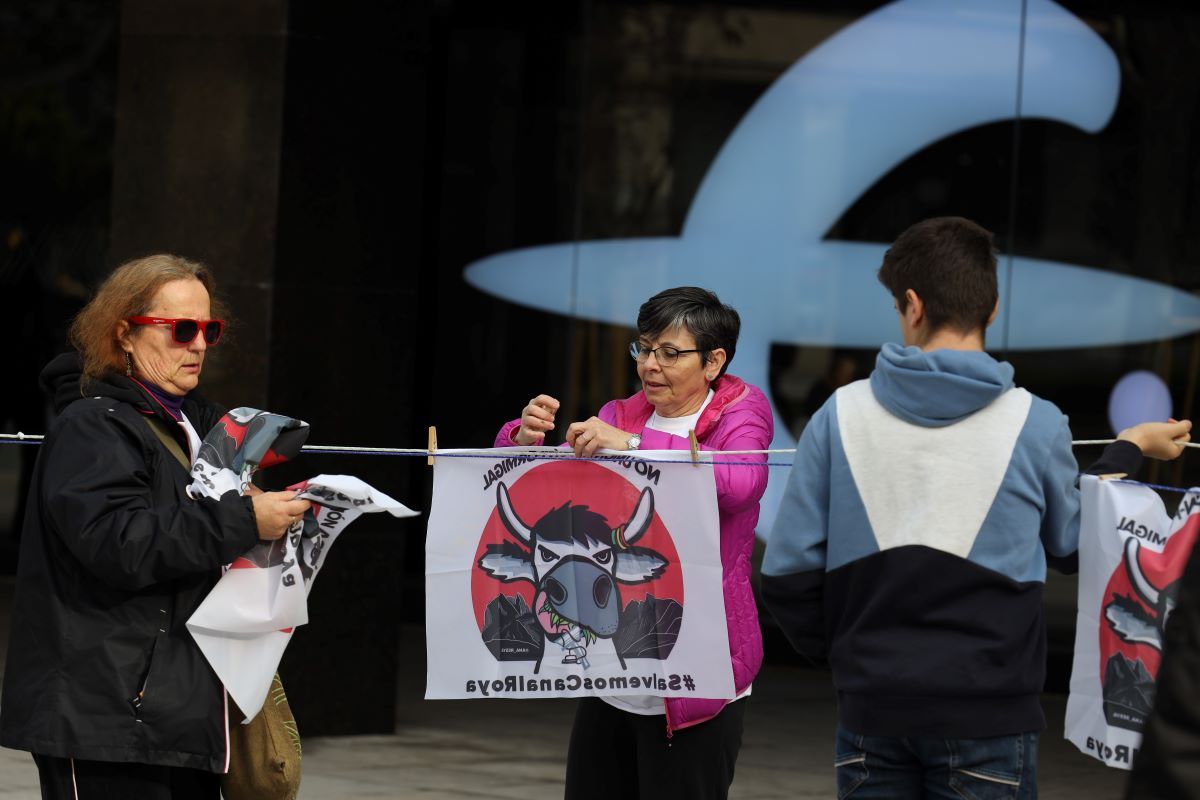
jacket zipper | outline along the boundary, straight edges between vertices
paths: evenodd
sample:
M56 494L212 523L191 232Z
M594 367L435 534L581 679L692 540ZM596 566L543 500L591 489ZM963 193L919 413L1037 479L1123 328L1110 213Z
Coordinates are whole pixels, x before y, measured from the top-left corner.
M145 667L146 671L142 679L140 687L136 694L129 700L134 712L136 722L142 722L143 704L158 643L156 638L151 646Z
M223 775L229 773L230 759L230 720L229 716L228 695L227 690L223 684L222 686L224 717L225 753L224 766L222 771Z

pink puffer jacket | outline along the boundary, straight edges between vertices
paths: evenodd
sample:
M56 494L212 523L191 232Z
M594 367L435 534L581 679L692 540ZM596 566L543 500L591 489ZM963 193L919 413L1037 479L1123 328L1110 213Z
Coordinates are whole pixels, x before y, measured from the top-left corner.
M749 687L760 667L762 659L762 640L751 582L751 556L760 500L767 486L768 467L714 465L719 515L724 594L731 660L737 693ZM773 438L773 418L770 406L762 391L731 375L725 375L717 381L713 399L697 422L696 435L702 450L766 450ZM598 418L624 431L642 434L642 450L689 449L689 440L644 427L654 410L641 391L626 399L609 401L599 412ZM718 699L667 698L666 709L669 730L685 728L715 717L728 701ZM513 446L512 435L521 422L514 420L502 427L497 436L495 446ZM719 462L765 463L765 455L719 456Z

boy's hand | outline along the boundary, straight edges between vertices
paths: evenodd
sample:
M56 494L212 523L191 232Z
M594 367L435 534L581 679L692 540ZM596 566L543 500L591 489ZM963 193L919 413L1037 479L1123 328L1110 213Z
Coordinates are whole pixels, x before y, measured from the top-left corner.
M1167 422L1151 422L1143 423L1121 431L1117 438L1131 442L1138 446L1144 456L1162 460L1170 460L1176 458L1183 452L1185 443L1190 441L1191 420L1176 421L1172 419Z

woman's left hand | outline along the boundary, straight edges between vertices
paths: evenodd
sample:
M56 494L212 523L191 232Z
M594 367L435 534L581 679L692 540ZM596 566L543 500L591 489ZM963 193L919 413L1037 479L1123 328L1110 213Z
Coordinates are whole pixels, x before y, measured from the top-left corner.
M594 416L585 421L572 423L567 429L566 442L574 451L576 456L590 457L599 449L626 450L631 434L606 423Z

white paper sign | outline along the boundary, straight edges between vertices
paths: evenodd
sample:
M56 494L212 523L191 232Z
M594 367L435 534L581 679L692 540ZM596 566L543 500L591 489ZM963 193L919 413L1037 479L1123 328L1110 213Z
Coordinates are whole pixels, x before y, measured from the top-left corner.
M294 628L307 623L307 595L330 547L345 527L362 513L386 512L396 517L415 516L413 511L356 478L342 475L321 475L292 488L300 490L299 497L313 501L312 509L293 525L282 539L256 546L235 561L186 624L194 639L249 722L260 710Z
M1143 724L1153 705L1155 682L1162 653L1163 631L1175 603L1180 578L1200 530L1200 494L1194 489L1184 497L1174 518L1168 515L1159 496L1147 487L1086 476L1081 477L1082 505L1077 632L1065 728L1066 737L1082 751L1113 767L1129 769L1141 742Z
M625 695L732 698L735 694L728 647L713 467L691 464L689 451L641 451L636 459L624 453L599 461L568 458L530 459L531 448L440 452L436 467L426 555L428 666L427 698L529 698Z

